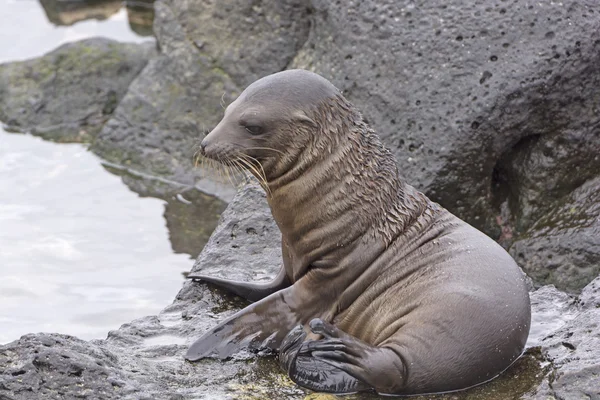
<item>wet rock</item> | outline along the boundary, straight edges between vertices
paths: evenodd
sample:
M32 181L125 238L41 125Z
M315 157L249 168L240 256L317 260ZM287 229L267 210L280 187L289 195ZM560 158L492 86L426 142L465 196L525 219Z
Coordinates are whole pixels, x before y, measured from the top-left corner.
M309 23L305 1L264 1L259 3L236 0L213 2L202 2L187 0L164 0L156 2L154 30L162 52L161 56L151 61L133 84L112 118L103 129L92 149L104 159L155 175L164 176L185 183L193 183L201 174L193 168L193 155L203 134L218 122L222 115L224 106L237 96L245 86L262 76L285 69L308 35Z
M19 341L0 347L0 393L8 395L10 399L41 398L60 398L60 396L72 396L72 398L85 398L91 395L100 398L111 395L127 386L124 374L117 365L117 357L110 352L94 344L80 340L70 336L55 334L30 334L22 337ZM86 386L83 382L90 382Z
M541 341L541 347L543 355L552 365L550 373L544 378L544 382L538 389L535 395L526 398L544 399L551 398L570 400L585 398L590 399L600 399L600 385L598 385L600 374L600 313L600 289L600 277L598 277L583 290L582 294L572 308L566 322L559 329L549 332ZM533 292L532 300L536 299L536 294L543 289ZM563 318L557 312L555 316L558 320ZM557 292L556 297L565 296Z
M600 177L587 182L569 194L560 198L560 202L529 229L511 246L510 253L526 272L537 283L552 283L561 289L573 292L577 292L593 279L600 274Z
M550 215L554 213L557 206L574 200L567 200L573 191L600 174L600 132L596 126L600 123L600 113L599 116L584 116L579 121L580 127L574 130L572 126L568 130L541 136L537 135L529 136L517 144L498 161L495 172L495 191L498 196L496 202L507 201L514 235L522 234L546 214ZM571 207L584 208L586 204L571 204ZM586 223L574 220L569 225L574 226L573 222ZM503 190L506 198L501 198ZM600 197L596 196L595 200L597 203Z
M46 14L49 21L56 25L65 26L69 26L81 21L92 19L99 20L104 20L109 18L121 10L125 4L130 29L141 36L152 36L153 32L152 27L154 16L153 0L128 0L124 1L106 0L39 0Z
M96 38L62 46L42 57L26 61L0 65L0 119L12 130L27 131L45 138L60 141L90 141L100 129L113 112L125 94L128 86L155 53L154 44L123 44L111 40Z
M245 187L225 211L206 248L200 255L192 268L192 272L242 281L257 280L268 280L275 276L282 266L281 249L281 234L273 219L263 191L255 183ZM261 254L263 257L255 257L254 254Z

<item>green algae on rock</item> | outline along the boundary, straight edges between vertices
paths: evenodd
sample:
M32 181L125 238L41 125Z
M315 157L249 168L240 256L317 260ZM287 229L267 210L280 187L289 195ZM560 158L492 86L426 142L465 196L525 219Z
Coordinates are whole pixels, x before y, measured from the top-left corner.
M4 122L10 130L30 133L48 139L60 142L90 142L107 120L125 94L129 85L155 53L154 44L125 44L106 39L95 38L64 45L42 57L20 62L7 63L0 65L0 120Z

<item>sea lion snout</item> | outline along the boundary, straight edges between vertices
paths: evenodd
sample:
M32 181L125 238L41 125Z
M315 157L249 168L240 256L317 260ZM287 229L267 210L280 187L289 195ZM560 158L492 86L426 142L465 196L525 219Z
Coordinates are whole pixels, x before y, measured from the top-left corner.
M224 124L225 118L200 142L200 154L205 157L218 161L224 161L232 158L234 151L236 148L236 144L241 139L236 137L235 132L231 132L231 128L227 126L232 124Z

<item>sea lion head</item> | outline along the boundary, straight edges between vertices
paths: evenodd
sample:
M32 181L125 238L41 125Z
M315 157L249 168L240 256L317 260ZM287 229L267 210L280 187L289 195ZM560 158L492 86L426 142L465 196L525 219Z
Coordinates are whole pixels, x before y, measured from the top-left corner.
M223 119L201 142L201 154L206 158L218 161L235 169L245 169L254 175L265 189L272 213L288 243L310 243L305 250L310 253L312 245L337 247L341 243L348 243L368 231L383 237L387 243L421 212L427 202L417 194L406 194L394 157L364 120L359 111L325 78L306 70L289 70L264 77L247 87L236 100L227 107Z
M315 113L323 103L341 96L340 92L326 79L314 73L304 70L288 70L261 78L247 87L235 101L228 106L221 121L201 142L201 154L206 157L227 164L235 163L253 173L263 171L267 181L284 173L303 150L310 146L319 130L318 117ZM260 171L252 171L254 166Z

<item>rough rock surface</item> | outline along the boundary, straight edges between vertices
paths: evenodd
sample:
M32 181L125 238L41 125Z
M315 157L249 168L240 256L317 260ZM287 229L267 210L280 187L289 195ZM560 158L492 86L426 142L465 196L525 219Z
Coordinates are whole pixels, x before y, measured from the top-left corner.
M311 36L291 65L311 69L331 79L357 105L395 153L401 170L409 182L462 218L495 238L506 239L507 246L537 220L562 202L562 197L600 173L600 16L594 1L572 2L541 1L533 3L510 1L489 2L427 1L400 3L393 1L358 1L339 2L315 0ZM588 275L587 282L556 272L562 287L580 288L594 278L584 271L579 275ZM502 205L508 201L510 211L502 213ZM593 242L600 246L600 237Z
M147 63L149 58L156 54L155 44L125 44L106 39L95 38L64 45L42 57L26 61L0 65L0 121L4 122L10 130L27 131L45 138L61 141L89 141L98 132L122 99L129 85Z
M534 395L526 398L575 400L579 399L600 399L600 332L600 276L585 287L578 299L568 297L552 287L543 287L532 294L532 306L534 310L542 308L548 311L550 306L554 308L554 312L550 312L547 316L553 314L555 323L561 321L557 330L548 329L540 343L544 356L552 365L551 372L545 376Z
M110 332L106 340L83 341L70 336L55 334L29 334L16 341L0 347L0 400L87 398L92 400L121 399L303 399L307 393L290 382L280 369L272 356L256 357L245 352L227 361L206 360L196 364L183 362L183 355L188 345L198 336L245 304L240 300L203 284L187 282L173 303L158 315L139 319ZM600 366L600 334L597 327L600 322L600 277L584 289L578 300L547 286L532 293L533 323L530 346L535 346L517 363L493 382L468 391L439 397L443 399L561 399L598 398L597 380ZM220 222L193 269L234 279L266 280L273 277L280 265L280 234L270 214L262 191L253 185L244 187L223 214ZM348 399L377 398L362 395Z

